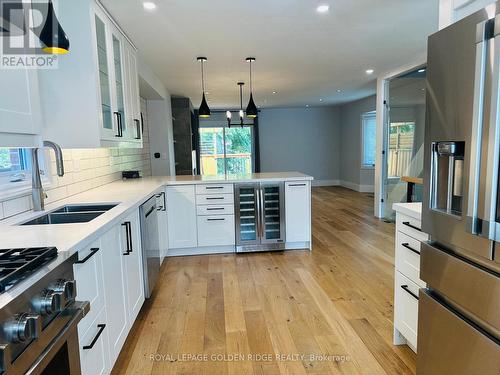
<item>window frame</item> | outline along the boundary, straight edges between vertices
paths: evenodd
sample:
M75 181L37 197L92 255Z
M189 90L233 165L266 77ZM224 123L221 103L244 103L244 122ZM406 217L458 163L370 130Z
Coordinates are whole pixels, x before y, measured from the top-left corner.
M374 119L375 131L376 133L376 111L369 111L362 113L361 118L361 145L360 149L361 157L360 161L361 169L366 170L374 170L376 161L376 145L375 150L374 158L375 164L365 164L365 122L368 119Z

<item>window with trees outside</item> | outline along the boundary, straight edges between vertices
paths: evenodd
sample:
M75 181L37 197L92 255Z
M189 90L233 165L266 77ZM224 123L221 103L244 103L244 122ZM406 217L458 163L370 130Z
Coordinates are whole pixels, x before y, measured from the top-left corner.
M4 148L0 147L0 185L7 184L7 183L20 181L26 179L26 175L31 173L31 152L29 149L19 148Z
M200 171L202 175L223 175L246 174L252 173L253 167L252 157L253 141L252 127L247 126L235 126L230 128L224 127L200 127Z
M367 112L362 115L362 168L372 168L375 166L376 144L376 112Z

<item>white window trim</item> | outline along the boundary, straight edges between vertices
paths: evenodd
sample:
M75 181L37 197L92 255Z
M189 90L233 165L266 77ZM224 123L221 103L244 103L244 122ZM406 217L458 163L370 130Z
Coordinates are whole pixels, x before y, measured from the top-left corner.
M360 125L361 129L361 157L360 162L361 160L361 166L360 166L362 170L374 170L375 168L375 164L371 165L364 164L364 141L365 137L364 130L364 122L366 118L372 118L376 120L376 111L368 111L370 112L366 112L361 115Z

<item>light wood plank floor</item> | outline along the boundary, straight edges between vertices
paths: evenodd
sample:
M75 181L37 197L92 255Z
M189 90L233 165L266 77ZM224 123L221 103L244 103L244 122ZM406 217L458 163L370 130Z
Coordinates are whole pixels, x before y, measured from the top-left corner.
M313 188L313 251L293 251L282 253L264 253L244 255L218 255L169 258L164 265L156 293L144 306L114 369L113 374L364 374L414 374L416 356L407 346L397 347L392 345L394 241L394 225L373 218L373 197L337 187Z

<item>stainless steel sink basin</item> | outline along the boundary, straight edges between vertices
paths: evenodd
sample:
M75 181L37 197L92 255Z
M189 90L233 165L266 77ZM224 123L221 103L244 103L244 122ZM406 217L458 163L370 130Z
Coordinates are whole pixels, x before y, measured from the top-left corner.
M57 224L80 223L86 223L105 213L117 205L118 204L96 204L92 205L67 205L41 216L19 225L42 225Z
M91 211L97 212L99 211L104 212L109 210L115 207L118 204L96 204L92 205L67 205L60 208L52 212L55 213L66 213L87 212L93 212Z

